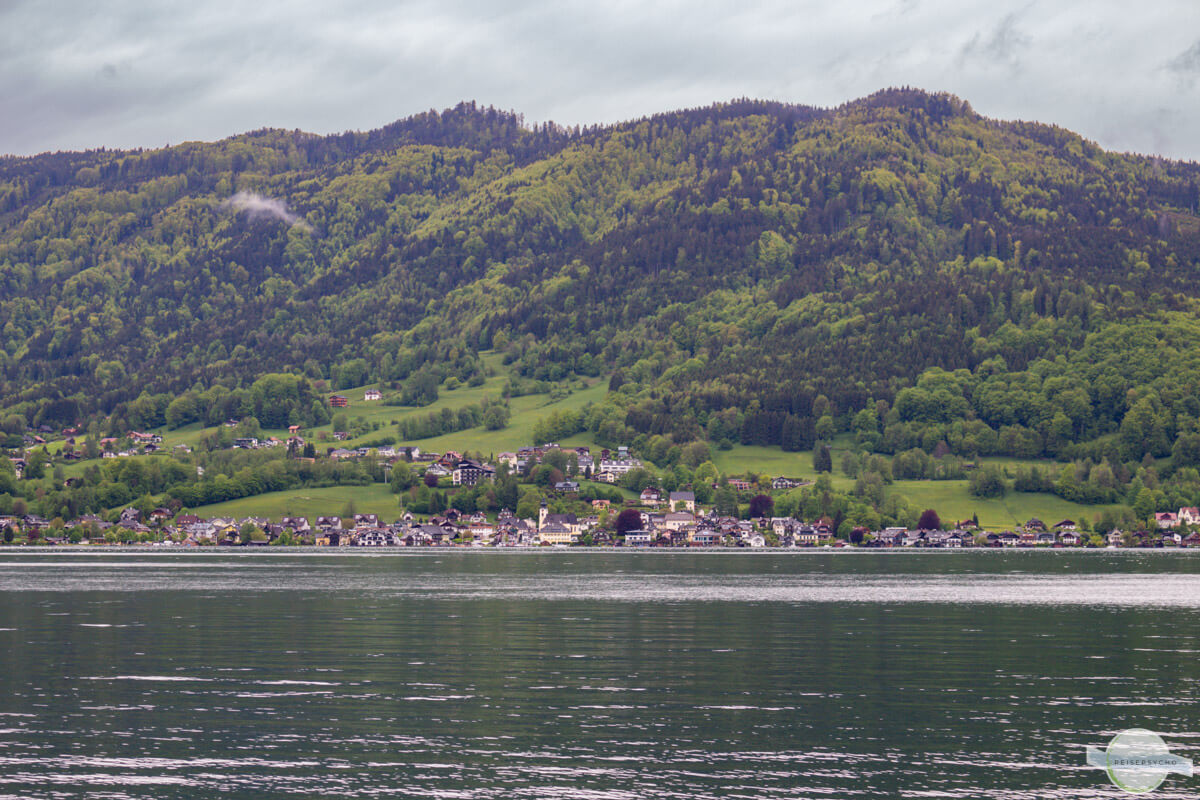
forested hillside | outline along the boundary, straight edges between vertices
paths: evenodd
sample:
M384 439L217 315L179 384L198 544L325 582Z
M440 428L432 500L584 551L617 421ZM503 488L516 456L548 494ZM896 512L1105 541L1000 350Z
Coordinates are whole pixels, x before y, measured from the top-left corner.
M378 381L424 403L447 378L478 382L485 368L477 353L495 349L525 378L554 382L576 375L612 375L608 399L559 427L587 427L601 443L632 443L639 435L801 448L850 430L865 450L1076 458L1097 464L1176 454L1176 467L1200 465L1200 166L1108 152L1059 127L987 120L955 97L892 89L833 110L743 100L595 129L526 128L518 116L468 104L407 119L377 131L326 137L275 130L151 151L64 153L0 161L0 415L55 427L106 419L111 427L151 427L212 420L256 408L253 384L266 373L294 373L336 388ZM305 383L287 412L293 422L310 424L325 411Z

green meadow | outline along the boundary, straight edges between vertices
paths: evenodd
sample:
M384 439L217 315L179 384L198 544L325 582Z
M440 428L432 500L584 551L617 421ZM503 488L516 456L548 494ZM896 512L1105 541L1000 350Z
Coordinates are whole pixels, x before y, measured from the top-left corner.
M203 517L263 517L278 521L282 516L302 516L312 520L319 516L330 516L354 513L373 513L390 522L401 516L397 498L384 483L366 486L347 486L311 488L274 492L196 508L190 511Z
M1011 492L1003 498L985 499L972 496L966 480L933 481L929 480L899 480L888 486L889 494L902 496L916 506L935 509L944 521L949 522L971 519L977 513L982 527L988 530L1010 528L1036 517L1049 524L1065 519L1095 519L1105 510L1116 506L1077 504L1050 494ZM784 476L812 481L817 477L811 452L785 452L776 447L735 445L732 449L714 452L714 463L725 474L738 475L750 472L772 476ZM855 481L840 472L840 457L849 448L850 436L836 438L831 449L835 468L830 475L834 488L844 491L852 491ZM981 463L1000 465L1012 476L1018 466L1038 466L1056 471L1062 465L1052 461L1021 460L1009 458L984 458Z
M533 429L539 418L547 416L557 410L578 410L588 403L601 401L607 391L607 382L598 380L586 389L577 391L563 399L551 402L547 395L530 395L514 398L511 402L512 415L508 426L502 430L488 431L481 427L421 440L407 441L402 444L415 444L426 450L441 452L448 450L481 452L485 455L514 451L518 448L533 444ZM591 442L581 437L574 437L569 441L591 446ZM436 409L436 405L422 410L423 414Z
M735 445L732 449L714 452L713 462L721 472L727 475L742 475L748 472L775 477L782 476L810 481L815 480L818 474L813 467L813 455L811 451L795 452L784 452L778 447ZM835 469L831 475L834 488L846 490L853 488L854 480L846 477L837 468L841 450L835 445L833 452Z
M557 410L575 410L602 399L607 391L607 380L591 378L586 388L575 390L563 399L551 400L548 394L526 395L510 399L511 419L504 429L491 431L478 427L431 438L397 441L397 444L417 445L423 450L442 452L449 450L481 452L486 455L515 450L532 443L534 426L539 419ZM320 452L329 447L354 448L384 436L397 437L396 424L405 419L479 403L486 398L500 398L507 376L502 371L476 387L463 386L452 390L440 389L438 401L426 407L388 406L379 401L362 400L365 389L378 387L371 385L335 392L349 398L348 408L333 410L333 417L346 416L348 427L358 420L378 429L342 442L333 441L334 426L330 424L303 431L307 439L315 444ZM180 444L196 447L202 436L219 429L190 425L174 430L158 429L164 437L164 450ZM263 430L264 435L284 439L289 435L287 429Z
M538 420L558 410L583 408L589 403L601 401L607 391L606 379L591 379L565 397L553 401L547 393L511 398L511 419L505 429L490 431L480 427L424 439L400 440L395 423L405 419L447 409L453 410L501 395L509 374L496 354L485 355L493 374L480 386L440 387L438 401L426 407L386 406L380 401L363 401L363 392L375 384L337 391L350 400L347 408L334 410L334 417L344 415L350 428L356 420L378 429L341 443L332 439L333 424L302 431L320 452L332 447L353 448L387 436L430 452L469 451L480 453L486 458L533 443L533 429ZM922 508L934 508L945 521L965 520L977 515L984 528L997 529L1015 526L1034 516L1050 523L1066 518L1096 518L1106 506L1084 506L1047 494L1012 493L996 500L972 497L966 481L896 481L887 490ZM276 519L285 515L313 516L340 513L352 506L356 512L376 513L391 520L399 513L397 498L382 485L363 487L338 487L277 492L199 508L195 512L207 516L262 516ZM713 461L721 472L732 477L747 474L785 476L810 481L817 479L811 452L785 452L777 447L737 445L728 450L713 450ZM855 481L840 472L841 455L853 446L851 437L842 434L832 444L834 470L830 476L835 489L851 491ZM218 429L191 425L173 431L163 430L165 451L180 443L195 447L203 435ZM1052 470L1062 466L1052 461L1021 461L1005 458L987 458L982 461L1001 465L1011 476L1017 467L1037 464ZM563 446L597 446L588 434L578 434L560 442ZM84 465L69 465L64 472L68 477L80 473ZM271 430L263 434L286 438L287 430Z
M262 517L277 521L285 516L303 516L311 520L319 516L329 516L353 513L374 513L390 523L401 515L397 496L391 493L388 485L374 484L367 486L347 486L300 489L269 493L241 499L198 507L189 511L204 517ZM637 493L617 487L623 499L637 499ZM610 490L615 487L584 481L581 486L603 487Z
M951 481L916 481L896 481L890 488L891 492L902 496L918 507L935 509L945 524L968 519L977 514L982 527L989 530L1012 528L1036 516L1049 526L1065 519L1079 520L1085 517L1092 521L1105 510L1114 506L1076 504L1050 494L1011 492L1003 498L985 499L972 496L965 480Z

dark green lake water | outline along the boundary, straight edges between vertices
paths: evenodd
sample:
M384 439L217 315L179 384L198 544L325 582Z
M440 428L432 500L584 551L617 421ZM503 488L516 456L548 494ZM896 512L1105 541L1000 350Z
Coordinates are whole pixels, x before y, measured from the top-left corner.
M1083 750L1133 726L1159 731L1177 755L1200 759L1200 554L1148 552L828 553L344 553L19 553L8 549L0 560L0 798L255 798L380 797L449 798L1077 798L1119 795L1101 771L1084 768ZM1200 778L1170 777L1154 797L1196 797Z

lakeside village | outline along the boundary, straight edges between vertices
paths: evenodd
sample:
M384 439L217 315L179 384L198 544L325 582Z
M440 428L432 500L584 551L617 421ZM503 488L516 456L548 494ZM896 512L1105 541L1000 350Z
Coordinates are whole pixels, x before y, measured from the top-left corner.
M263 546L278 545L332 547L565 547L569 546L791 548L820 547L915 548L1021 547L1068 548L1089 547L1200 548L1200 532L1187 530L1200 524L1200 507L1156 514L1156 530L1089 534L1069 518L1049 524L1034 517L1015 530L984 532L969 520L947 528L939 521L923 527L840 531L829 517L811 521L770 515L772 499L763 493L752 498L750 519L721 515L697 502L694 491L663 491L650 485L634 499L585 499L578 480L561 480L549 487L554 498L590 505L591 514L551 513L544 499L535 515L522 518L507 508L494 515L449 509L422 517L407 511L390 523L369 512L350 516L284 517L277 521L258 517L204 517L163 506L149 511L131 506L104 516L84 515L71 521L47 520L31 514L0 516L1 541L7 545L48 545ZM574 474L612 485L644 464L624 447L594 456L588 447L561 447L552 443L499 454L493 464L455 452L433 453L411 445L328 449L325 458L337 461L370 458L380 461L389 469L402 459L427 486L474 487L495 481L500 468L512 475L526 475L545 460L570 456ZM162 435L134 432L121 439L102 439L103 459L162 453ZM795 489L812 483L782 476L755 481L726 477L719 484L744 497L757 491ZM231 449L304 448L305 442L294 427L288 439L243 437L233 439ZM26 466L24 458L13 458L18 479ZM45 439L27 434L26 442L34 448ZM128 449L112 449L123 442ZM175 449L190 452L186 444ZM63 458L73 460L70 449Z

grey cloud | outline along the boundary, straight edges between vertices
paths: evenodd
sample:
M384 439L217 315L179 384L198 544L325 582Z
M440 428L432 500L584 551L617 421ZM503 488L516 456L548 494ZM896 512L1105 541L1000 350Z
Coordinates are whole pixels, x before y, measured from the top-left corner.
M1174 71L1184 73L1200 73L1200 39L1194 43L1186 50L1179 54L1168 62L1168 68Z
M1189 88L1194 87L1198 78L1200 78L1200 39L1187 49L1168 61L1165 68L1174 73Z
M1018 28L1016 14L1009 14L998 25L985 45L985 52L998 60L1014 61L1022 51L1030 46L1030 37Z
M895 84L959 93L983 114L1045 121L1072 128L1110 148L1155 151L1166 138L1153 138L1140 123L1161 108L1177 108L1169 133L1169 155L1200 157L1200 104L1179 92L1196 72L1200 7L1194 0L1166 0L1131 13L1121 0L1069 0L1032 6L1028 0L865 0L841 4L804 0L665 0L657 3L518 0L346 0L336 6L311 0L243 2L212 0L165 6L145 0L112 0L59 13L49 3L0 1L0 152L30 153L61 148L154 146L191 139L215 139L260 127L300 128L319 133L372 128L410 114L471 99L522 112L528 120L576 124L606 123L745 95L829 107ZM1164 66L1164 52L1181 54Z
M975 58L981 58L987 61L1005 64L1012 68L1019 68L1021 55L1031 45L1031 38L1018 27L1018 14L1010 13L1001 19L999 23L986 34L977 31L960 50L960 62Z
M307 231L311 231L311 226L301 218L289 210L286 203L280 199L267 197L255 193L242 191L221 202L220 208L227 210L231 209L237 211L246 212L252 219L261 218L275 219L291 226L297 226Z

